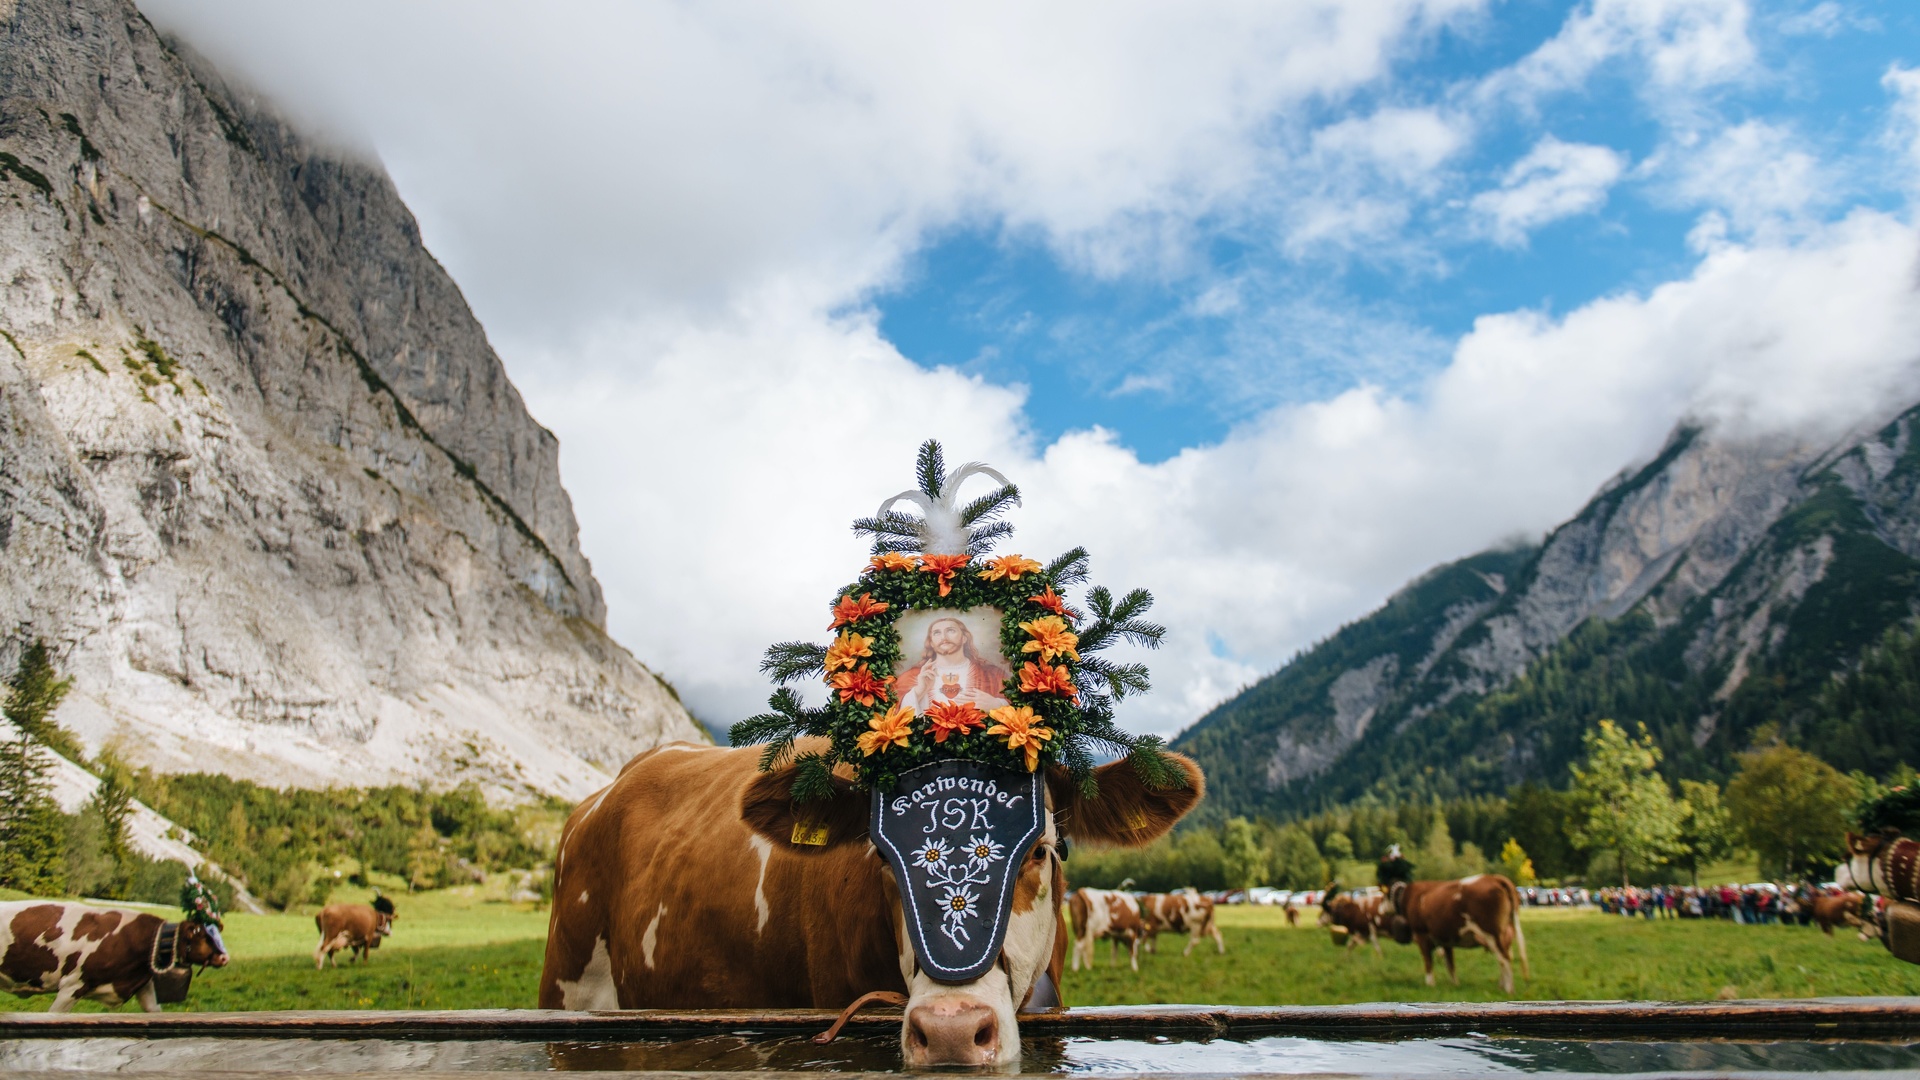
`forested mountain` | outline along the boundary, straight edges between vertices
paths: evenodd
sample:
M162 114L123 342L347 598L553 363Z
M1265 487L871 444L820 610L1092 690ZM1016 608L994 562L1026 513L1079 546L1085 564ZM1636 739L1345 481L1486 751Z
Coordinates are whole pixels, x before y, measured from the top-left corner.
M1683 425L1651 463L1619 475L1539 546L1486 552L1434 570L1361 619L1207 714L1173 744L1199 759L1209 776L1209 813L1289 817L1370 795L1388 803L1500 792L1528 780L1562 786L1583 734L1601 717L1647 725L1675 776L1721 779L1764 724L1841 768L1883 775L1902 762L1920 763L1920 644L1908 627L1920 600L1920 407L1837 441L1733 437Z

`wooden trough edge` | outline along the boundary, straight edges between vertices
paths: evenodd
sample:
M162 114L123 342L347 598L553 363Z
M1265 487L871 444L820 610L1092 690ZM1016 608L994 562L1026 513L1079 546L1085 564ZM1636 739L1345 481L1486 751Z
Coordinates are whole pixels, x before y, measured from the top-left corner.
M1544 1038L1811 1040L1846 1039L1920 1039L1920 997L1885 997L1666 1003L1637 1002L1388 1003L1332 1006L1107 1006L1022 1014L1022 1034L1063 1037L1212 1039L1293 1036L1327 1039L1402 1039L1475 1035ZM0 1038L370 1038L427 1040L614 1041L741 1033L776 1036L816 1033L831 1023L835 1013L815 1010L652 1010L589 1012L502 1009L443 1011L333 1011L125 1014L0 1013ZM898 1031L898 1012L866 1013L848 1026L863 1033Z

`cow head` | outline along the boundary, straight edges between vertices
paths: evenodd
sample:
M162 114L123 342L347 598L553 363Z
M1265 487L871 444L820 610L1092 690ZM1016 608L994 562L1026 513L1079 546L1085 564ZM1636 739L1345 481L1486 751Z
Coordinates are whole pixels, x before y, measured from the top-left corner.
M397 916L394 904L390 899L376 892L375 898L370 905L376 913L375 933L377 937L391 936L393 922Z
M187 964L203 967L225 967L229 958L217 926L193 921L181 923L178 933L178 958Z
M1332 926L1334 922L1333 911L1335 907L1336 898L1341 894L1341 887L1337 882L1329 885L1322 896L1321 907L1321 912L1316 924L1321 928L1327 928Z
M901 975L909 990L901 1030L902 1052L909 1067L1007 1065L1018 1060L1020 1048L1016 1011L1027 1002L1044 972L1058 985L1062 964L1061 910L1065 895L1063 841L1096 846L1142 846L1167 833L1203 796L1203 777L1196 764L1181 755L1170 755L1187 777L1187 786L1162 790L1149 787L1126 760L1095 769L1098 797L1086 799L1062 769L1050 773L1042 787L1046 804L1038 834L1025 851L1007 853L1018 862L999 958L984 974L964 982L941 982L924 970L913 948L898 882L868 835L870 795L852 790L843 780L834 798L797 805L791 801L792 767L764 774L750 784L743 800L743 818L760 836L785 845L798 833L817 828L833 839L827 846L789 849L816 852L855 842L882 865L886 902L893 920Z

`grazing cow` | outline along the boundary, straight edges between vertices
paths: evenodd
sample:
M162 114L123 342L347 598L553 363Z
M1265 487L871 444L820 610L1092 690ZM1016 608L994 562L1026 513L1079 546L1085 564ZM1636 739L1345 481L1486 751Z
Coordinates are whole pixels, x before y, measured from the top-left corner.
M906 997L900 1039L909 1066L1011 1064L1020 1052L1015 1010L1038 998L1043 974L1057 987L1063 951L1057 946L1065 882L1058 849L1062 835L1077 843L1143 845L1163 835L1201 798L1203 781L1197 765L1173 754L1189 786L1169 791L1148 788L1128 761L1097 768L1098 797L1086 799L1063 771L1046 776L1041 830L1029 849L1007 854L1018 861L1000 955L986 973L968 982L941 983L920 967L891 867L869 839L871 800L839 774L829 799L797 804L791 798L795 766L760 772L761 749L667 744L631 759L613 783L577 807L564 827L555 862L555 892L538 1005L548 1009L725 1008L849 1008L876 991ZM824 740L802 740L799 753L823 749Z
M1815 897L1811 903L1813 921L1825 935L1832 937L1834 926L1863 927L1863 921L1859 915L1864 897L1861 893L1849 891L1838 895L1824 895Z
M348 950L350 959L370 960L370 950L379 947L380 940L391 935L395 909L391 899L377 895L371 904L336 903L327 906L314 918L320 937L314 955L317 971L331 961L337 966L335 955L340 950Z
M28 900L0 904L0 989L22 997L42 993L55 993L49 1012L69 1012L76 1000L89 999L114 1007L136 998L146 1012L162 1011L153 984L157 945L164 951L163 926L177 926L171 966L224 967L229 960L217 929L191 921L168 925L160 916L139 911L78 904Z
M1383 897L1376 895L1360 897L1330 889L1323 900L1318 925L1323 928L1338 926L1347 929L1346 948L1348 952L1363 944L1371 944L1378 956L1384 956L1378 938L1382 920Z
M1175 893L1146 895L1141 902L1148 951L1157 952L1156 939L1160 932L1183 932L1191 935L1182 956L1188 956L1203 937L1211 935L1221 955L1225 952L1224 941L1216 922L1213 902L1190 887Z
M1133 894L1123 891L1082 888L1071 894L1068 904L1076 934L1072 959L1072 970L1079 970L1083 962L1090 971L1093 966L1095 944L1102 938L1110 940L1110 965L1117 963L1117 946L1123 939L1129 943L1132 969L1137 971L1140 946L1148 931L1140 904Z
M1510 995L1513 991L1512 955L1517 954L1526 978L1531 977L1524 939L1517 916L1520 905L1517 887L1503 875L1483 874L1456 880L1400 882L1391 887L1381 913L1397 927L1403 918L1406 932L1420 948L1429 986L1434 985L1432 952L1436 944L1443 951L1450 979L1458 986L1453 953L1456 948L1485 947L1497 957L1501 990Z

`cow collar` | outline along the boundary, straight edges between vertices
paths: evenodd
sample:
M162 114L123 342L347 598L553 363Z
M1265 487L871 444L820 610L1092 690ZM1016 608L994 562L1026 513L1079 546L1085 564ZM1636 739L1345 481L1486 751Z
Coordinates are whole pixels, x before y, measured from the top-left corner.
M873 791L872 835L900 885L910 941L922 970L939 982L965 984L991 970L1004 942L1018 873L1027 851L1045 828L1040 775L996 768L969 761L947 760L904 770L893 786Z
M181 924L177 922L163 922L156 934L152 946L150 960L150 969L156 974L191 965L180 964L178 937ZM166 957L166 963L160 962L163 951Z

